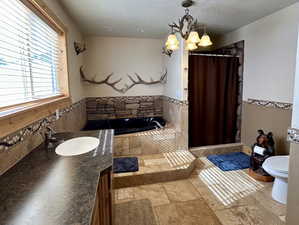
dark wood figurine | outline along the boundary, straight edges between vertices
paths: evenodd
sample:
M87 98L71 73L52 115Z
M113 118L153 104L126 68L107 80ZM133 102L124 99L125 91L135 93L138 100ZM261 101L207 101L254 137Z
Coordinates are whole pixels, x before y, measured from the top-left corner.
M262 181L273 181L273 179L270 175L266 173L262 167L262 165L267 158L273 156L274 156L275 152L273 136L272 131L267 134L265 134L263 130L258 130L258 137L256 138L256 142L252 147L252 152L250 162L250 167L249 174L256 179Z

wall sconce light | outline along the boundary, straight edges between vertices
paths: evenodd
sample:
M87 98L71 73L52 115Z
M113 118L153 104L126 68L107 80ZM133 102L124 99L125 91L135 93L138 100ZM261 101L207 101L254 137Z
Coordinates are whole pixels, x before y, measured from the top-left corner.
M87 50L86 45L87 44L83 44L78 42L74 42L74 48L77 55L78 55Z
M170 57L172 56L173 52L173 50L168 49L165 47L163 47L163 49L162 54L166 55Z

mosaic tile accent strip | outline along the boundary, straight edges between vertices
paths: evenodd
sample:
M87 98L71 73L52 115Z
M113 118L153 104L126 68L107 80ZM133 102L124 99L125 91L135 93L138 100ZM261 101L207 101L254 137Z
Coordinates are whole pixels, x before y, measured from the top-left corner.
M163 116L163 111L162 96L123 96L119 97L90 97L86 99L87 114L88 120L114 119L121 118L147 117L159 116Z
M289 128L288 130L287 141L289 141L296 144L299 144L299 130L294 128Z
M183 101L176 99L166 96L163 96L163 100L167 101L174 104L181 105L188 105L189 104L187 100Z
M80 107L84 104L85 104L85 99L82 100L77 102L66 108L59 110L59 118L56 118L56 114L53 114L34 123L27 126L16 132L5 137L0 139L0 151L3 150L8 150L14 146L22 142L26 138L33 135L38 133L39 131L41 134L46 131L45 130L46 127L51 126L51 124L66 114L74 110L75 108Z
M279 109L283 109L287 110L292 109L292 104L290 103L286 103L278 102L263 100L252 99L248 99L247 102L249 104L250 104L266 107L271 107Z

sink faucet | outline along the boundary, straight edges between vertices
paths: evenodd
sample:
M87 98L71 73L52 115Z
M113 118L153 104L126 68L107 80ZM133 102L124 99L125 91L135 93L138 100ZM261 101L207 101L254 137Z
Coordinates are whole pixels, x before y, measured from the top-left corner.
M44 141L46 149L47 149L53 146L53 143L59 141L54 137L53 136L56 132L55 133L54 129L49 126L46 126L46 130L43 137L44 137Z

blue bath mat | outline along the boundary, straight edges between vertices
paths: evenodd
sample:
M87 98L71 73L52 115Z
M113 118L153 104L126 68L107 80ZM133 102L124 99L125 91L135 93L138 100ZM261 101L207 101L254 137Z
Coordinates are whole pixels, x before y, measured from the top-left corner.
M207 157L212 163L218 167L223 171L229 171L246 169L250 167L250 157L244 153L240 152L233 152L235 153L231 153L219 155L210 155Z
M131 172L135 172L139 170L138 163L138 158L136 157L124 157L120 158L114 158L114 162L113 169L114 173L120 173Z

